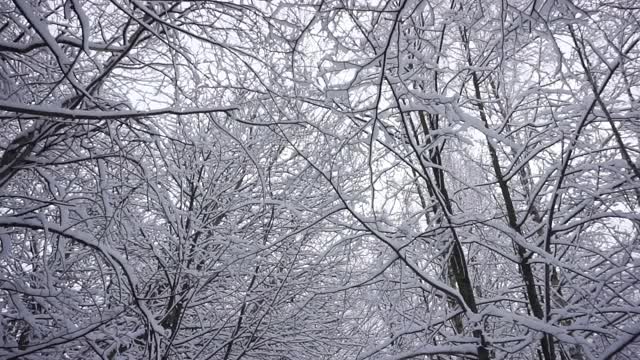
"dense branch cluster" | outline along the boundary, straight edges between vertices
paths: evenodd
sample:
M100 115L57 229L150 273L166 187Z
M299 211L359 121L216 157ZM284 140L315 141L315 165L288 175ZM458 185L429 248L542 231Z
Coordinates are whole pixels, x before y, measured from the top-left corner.
M0 359L538 359L542 360L635 359L640 349L640 9L634 0L306 0L258 1L17 0L0 5Z

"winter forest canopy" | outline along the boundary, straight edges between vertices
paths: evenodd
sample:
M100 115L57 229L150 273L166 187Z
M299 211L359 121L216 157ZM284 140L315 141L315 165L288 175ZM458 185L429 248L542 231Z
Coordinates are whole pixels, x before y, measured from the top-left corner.
M294 0L270 1L6 0L0 1L0 359L482 359L572 360L637 359L640 351L640 4L634 0Z

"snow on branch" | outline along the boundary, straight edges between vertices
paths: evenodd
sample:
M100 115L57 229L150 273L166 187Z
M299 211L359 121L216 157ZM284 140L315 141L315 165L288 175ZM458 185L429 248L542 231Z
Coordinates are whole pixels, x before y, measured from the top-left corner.
M230 112L238 109L235 107L215 107L193 108L179 108L171 107L146 111L101 111L79 110L73 110L40 105L26 104L17 104L14 102L4 101L0 101L0 110L22 114L63 118L68 119L107 120L130 118L136 118L163 115L183 115L202 114L218 112Z

